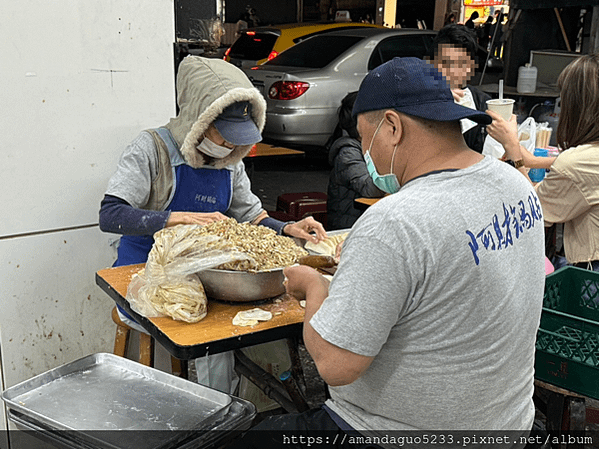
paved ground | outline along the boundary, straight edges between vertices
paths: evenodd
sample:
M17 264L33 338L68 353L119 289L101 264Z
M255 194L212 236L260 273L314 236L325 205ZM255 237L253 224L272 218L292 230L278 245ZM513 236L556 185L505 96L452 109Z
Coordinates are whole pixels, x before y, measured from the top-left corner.
M252 185L252 191L261 198L265 210L276 210L276 198L283 193L293 193L311 191L326 192L330 168L324 156L324 149L317 159L314 153L303 156L285 156L277 158L256 158L250 162L254 167L249 169Z

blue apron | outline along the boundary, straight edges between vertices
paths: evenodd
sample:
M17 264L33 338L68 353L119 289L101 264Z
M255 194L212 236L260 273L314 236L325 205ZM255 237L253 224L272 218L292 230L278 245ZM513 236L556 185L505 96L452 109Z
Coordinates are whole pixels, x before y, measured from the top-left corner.
M231 172L227 169L216 169L204 167L195 169L185 163L177 148L176 144L169 131L163 127L156 130L167 145L175 176L173 182L174 193L171 201L165 209L169 211L194 212L220 212L224 214L229 208L232 198L232 189ZM145 263L154 242L152 234L144 236L122 236L118 249L118 257L113 266L121 266L134 264ZM132 318L119 307L120 311L128 317Z

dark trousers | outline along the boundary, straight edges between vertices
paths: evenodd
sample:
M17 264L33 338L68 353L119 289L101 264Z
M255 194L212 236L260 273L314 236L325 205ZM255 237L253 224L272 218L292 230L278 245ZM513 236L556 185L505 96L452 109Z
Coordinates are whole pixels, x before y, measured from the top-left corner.
M226 449L252 449L275 448L296 449L310 447L322 447L338 449L379 449L380 446L364 444L350 444L350 435L341 430L324 409L319 408L296 414L287 414L270 416L234 441ZM352 432L356 436L360 434Z

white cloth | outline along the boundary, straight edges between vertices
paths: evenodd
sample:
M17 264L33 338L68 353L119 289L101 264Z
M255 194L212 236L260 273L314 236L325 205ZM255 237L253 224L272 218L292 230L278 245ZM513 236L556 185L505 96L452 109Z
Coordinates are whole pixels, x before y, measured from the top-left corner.
M477 110L474 100L473 96L471 91L467 87L463 89L464 93L463 98L462 96L458 102L454 98L454 102L462 106L472 109ZM460 122L462 134L463 134L478 125L475 122L469 119L461 119Z
M209 355L195 359L195 365L197 373L197 382L201 384L228 394L233 394L235 391L239 382L239 378L234 369L235 362L233 350L226 352L213 355Z

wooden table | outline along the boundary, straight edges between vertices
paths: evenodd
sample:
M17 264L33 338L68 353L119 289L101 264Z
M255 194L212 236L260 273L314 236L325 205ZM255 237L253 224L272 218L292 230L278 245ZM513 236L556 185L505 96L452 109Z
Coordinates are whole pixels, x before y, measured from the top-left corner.
M355 205L357 209L363 210L367 209L370 206L374 204L380 200L382 198L359 198L355 199Z
M299 304L298 300L286 294L265 301L248 303L227 303L209 299L207 316L198 323L187 323L166 317L146 318L133 311L126 299L127 289L133 275L143 268L145 264L134 265L102 269L96 273L96 284L151 334L152 337L168 350L170 354L182 361L183 378L187 373L187 361L201 356L235 350L236 371L247 378L256 385L269 397L277 402L291 414L308 410L308 405L296 382L305 383L297 346L303 328L304 310ZM291 369L292 376L282 383L248 358L238 349L281 339L287 339L292 364ZM240 311L255 308L259 307L272 313L273 319L248 327L233 326L232 319Z
M120 306L137 321L161 344L175 357L182 360L189 360L209 354L214 354L281 339L301 336L303 326L304 310L299 304L298 300L286 294L258 303L226 303L209 299L207 316L199 322L191 324L165 317L145 318L132 311L126 298L127 288L132 276L142 268L144 264L102 269L96 273L96 283L104 291ZM251 309L257 307L270 311L274 315L271 320L249 327L233 326L232 319L239 311Z
M252 180L255 168L254 163L255 160L270 157L285 157L302 156L306 153L302 151L283 147L274 146L260 142L254 145L244 160L246 164L246 170L248 177Z
M266 157L289 156L297 156L306 154L303 151L282 147L270 145L265 143L259 142L252 147L246 158Z

